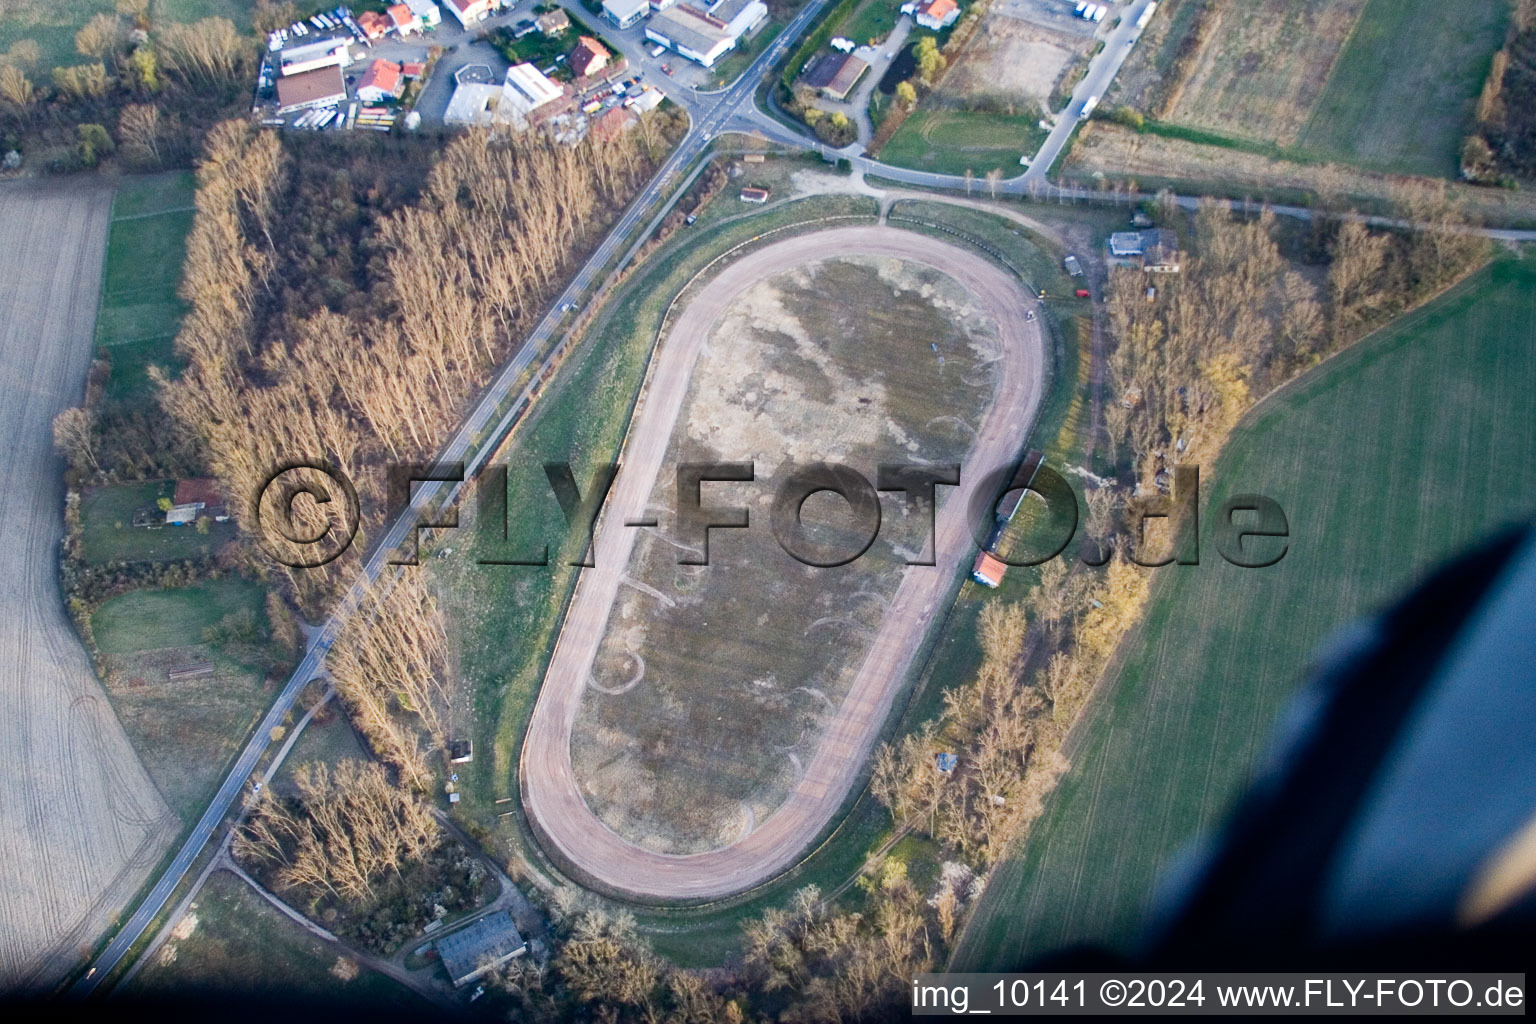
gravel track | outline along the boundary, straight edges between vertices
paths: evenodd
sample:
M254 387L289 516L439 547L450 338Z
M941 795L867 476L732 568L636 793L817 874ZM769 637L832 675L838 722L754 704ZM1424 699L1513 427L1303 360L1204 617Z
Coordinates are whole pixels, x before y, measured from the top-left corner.
M860 226L803 235L759 249L728 266L690 302L659 346L594 543L596 568L583 569L530 722L523 749L520 775L524 805L541 840L590 883L631 896L652 899L712 899L744 890L788 868L836 814L870 752L959 563L975 556L965 514L971 490L991 469L1016 458L1043 397L1045 348L1038 321L1026 322L1024 313L1037 305L1019 281L979 255L925 236L888 227ZM963 472L961 487L942 489L937 527L937 566L908 568L848 693L827 727L812 760L785 804L740 840L706 853L675 855L648 851L618 836L594 815L581 795L570 757L570 735L615 596L626 571L637 531L623 523L643 517L687 392L695 361L711 330L732 301L759 280L809 262L845 255L894 257L931 266L961 281L998 326L1005 354L994 401Z
M57 412L80 401L90 353L113 192L95 183L24 184L0 187L0 434L7 445L0 467L0 518L9 539L0 549L0 587L5 613L0 624L0 748L7 759L0 777L0 990L48 989L76 966L158 861L179 827L128 742L61 604L56 561L62 530L62 492L50 425Z

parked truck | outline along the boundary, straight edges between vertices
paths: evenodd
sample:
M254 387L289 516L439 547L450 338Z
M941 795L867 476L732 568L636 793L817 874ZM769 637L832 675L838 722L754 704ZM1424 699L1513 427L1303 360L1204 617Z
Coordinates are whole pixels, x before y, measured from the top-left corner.
M1079 120L1085 120L1089 118L1099 102L1099 95L1091 95L1083 103L1079 116Z

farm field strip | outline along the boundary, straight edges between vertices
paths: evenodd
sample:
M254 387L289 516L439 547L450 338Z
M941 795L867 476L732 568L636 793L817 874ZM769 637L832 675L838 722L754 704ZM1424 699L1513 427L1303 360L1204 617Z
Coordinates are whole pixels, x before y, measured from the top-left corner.
M1148 899L1171 860L1200 830L1214 826L1263 749L1276 715L1322 644L1342 624L1378 607L1432 566L1500 525L1536 510L1536 428L1522 387L1536 375L1536 353L1528 343L1536 324L1536 270L1508 260L1315 369L1261 405L1240 428L1205 484L1210 508L1236 491L1257 491L1277 499L1291 520L1291 550L1272 570L1240 570L1209 558L1159 579L1143 625L1124 642L1121 657L1074 741L1072 764L1041 820L995 873L953 960L955 970L1011 969L1028 957L1078 943L1126 944L1147 921Z
M10 757L0 788L0 872L0 983L12 989L48 985L76 966L82 953L137 889L174 835L175 821L140 763L110 707L61 602L55 559L62 533L62 496L49 426L54 415L79 400L89 359L112 192L92 184L28 185L0 187L0 358L5 386L4 433L11 440L0 496L0 518L11 533L0 574L7 584L0 696L5 712L0 744Z
M864 663L801 780L783 806L742 840L706 853L674 855L646 851L620 838L595 818L583 799L572 769L569 737L601 638L635 538L622 524L642 513L666 451L699 345L732 298L763 276L843 252L900 258L933 266L942 252L945 272L962 275L1003 334L1005 376L972 456L973 465L1003 464L1021 443L1016 428L1031 421L1042 397L1044 359L1038 325L1026 331L1021 312L1033 305L1015 280L974 254L919 236L884 228L846 228L811 234L767 247L733 264L692 301L661 348L595 543L597 567L582 573L524 742L521 776L525 806L540 835L585 876L625 893L662 898L702 898L740 891L788 866L837 811L885 718L913 652L923 641L938 591L946 587L956 562L971 550L963 486L942 505L937 524L940 571L906 572Z

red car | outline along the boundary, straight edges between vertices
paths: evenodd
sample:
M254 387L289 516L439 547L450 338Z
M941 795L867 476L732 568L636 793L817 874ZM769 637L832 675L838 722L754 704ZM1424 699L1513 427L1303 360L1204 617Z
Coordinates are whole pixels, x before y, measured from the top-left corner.
M1082 288L1078 288L1075 293L1077 298L1088 298L1090 294L1089 290Z

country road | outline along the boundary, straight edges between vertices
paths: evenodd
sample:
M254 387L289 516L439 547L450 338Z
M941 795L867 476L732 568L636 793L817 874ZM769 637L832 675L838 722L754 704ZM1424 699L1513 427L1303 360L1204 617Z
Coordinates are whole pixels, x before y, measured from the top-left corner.
M1025 319L1038 303L1016 278L977 253L913 232L870 226L828 229L772 244L732 263L691 300L659 346L594 542L594 568L583 569L527 730L519 772L525 808L539 836L584 878L608 889L639 897L677 899L718 897L745 889L787 868L836 814L874 743L961 562L968 562L976 551L966 515L972 491L991 468L1009 463L1020 451L1044 393L1044 343L1038 320ZM843 255L891 256L933 267L963 283L1001 335L1000 379L967 464L979 467L943 497L936 524L935 566L908 567L846 696L826 727L815 753L785 803L741 840L705 853L673 856L644 849L613 833L587 806L574 775L570 750L571 731L637 532L625 524L644 516L700 351L717 320L738 294L769 276L821 258Z
M476 442L499 437L509 426L519 402L507 402L518 379L545 351L566 317L564 310L594 285L647 214L679 176L705 149L743 99L749 101L758 82L830 0L811 0L777 40L756 59L733 87L720 94L703 114L697 114L686 137L621 216L486 390L438 458L442 462L466 461L466 478L472 478L495 445ZM124 958L154 920L241 795L270 743L271 728L280 723L304 687L318 673L332 642L373 581L381 574L392 551L410 535L420 513L440 496L456 497L462 484L422 483L404 512L391 524L322 628L313 635L300 662L263 719L196 825L159 879L69 993L76 997L89 996ZM650 232L646 230L625 250L620 266L631 261Z

